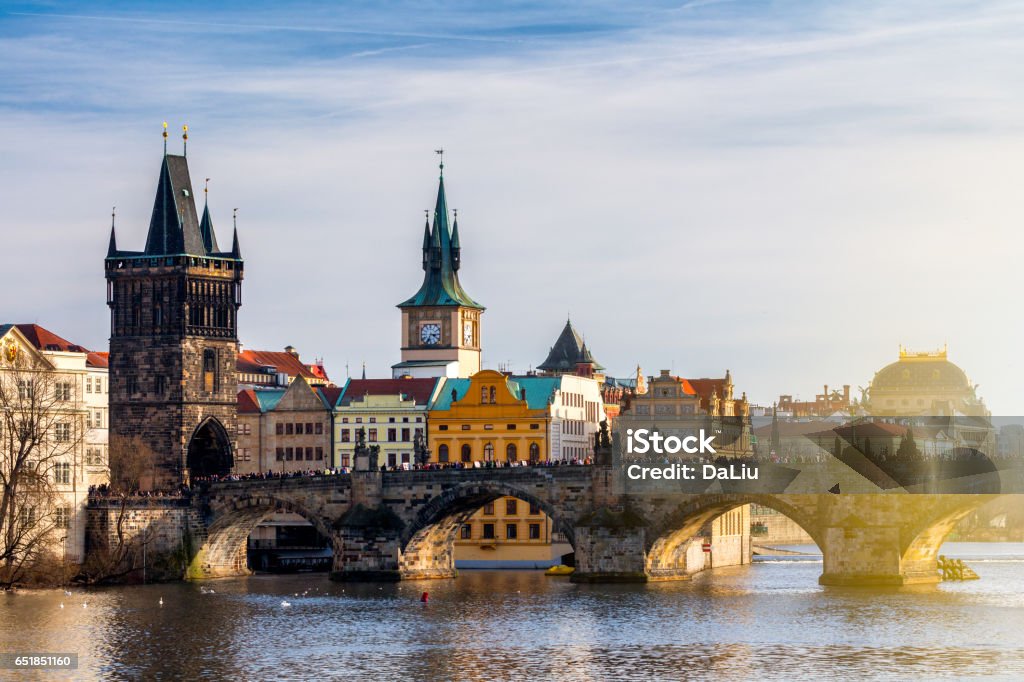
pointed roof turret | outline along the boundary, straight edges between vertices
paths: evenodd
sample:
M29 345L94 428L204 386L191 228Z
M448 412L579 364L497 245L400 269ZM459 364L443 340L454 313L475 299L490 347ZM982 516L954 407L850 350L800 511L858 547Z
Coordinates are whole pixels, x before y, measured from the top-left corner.
M582 338L572 325L571 320L567 319L565 326L550 351L544 362L536 367L537 369L554 374L574 372L578 363L593 364L595 370L601 370L605 368L599 364L587 348Z
M116 214L116 208L112 210L112 216L110 237L108 247L107 258L115 257L118 253L116 242L115 224Z
M237 227L235 227L233 231L233 242L231 256L236 259L241 259L239 240L238 236Z
M207 252L200 230L187 163L185 157L167 154L162 159L160 174L144 255L190 255L205 256Z
M424 231L424 264L425 276L419 291L412 297L401 303L397 307L430 306L461 306L483 310L484 307L470 298L460 284L457 273L459 266L456 262L453 246L453 235L449 224L446 194L442 175L439 179L439 184L432 227ZM427 253L429 247L429 258Z
M460 249L460 242L458 229L457 214L457 208L454 212L454 219L453 223L451 241L451 245L452 249Z
M211 254L219 251L216 238L211 219L208 204L205 204L202 218L200 224L200 232L206 252Z

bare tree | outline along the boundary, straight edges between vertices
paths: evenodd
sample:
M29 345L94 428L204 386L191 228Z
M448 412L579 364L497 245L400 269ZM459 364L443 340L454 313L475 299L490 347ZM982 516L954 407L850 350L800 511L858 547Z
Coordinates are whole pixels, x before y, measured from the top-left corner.
M83 569L81 577L88 585L118 581L142 569L145 558L145 550L152 540L152 532L148 526L139 533L128 533L126 528L130 513L137 505L139 492L145 483L153 481L155 456L154 452L141 438L135 437L125 440L119 440L110 452L111 472L109 489L106 496L108 508L114 512L112 529L101 528L106 538L103 545L92 548Z
M62 372L42 356L20 350L9 343L1 349L0 366L0 527L0 588L6 588L29 579L38 579L45 564L64 560L59 555L62 532L66 542L68 523L73 511L64 505L62 492L73 491L81 467L80 444L84 434L84 412L80 403L74 375Z

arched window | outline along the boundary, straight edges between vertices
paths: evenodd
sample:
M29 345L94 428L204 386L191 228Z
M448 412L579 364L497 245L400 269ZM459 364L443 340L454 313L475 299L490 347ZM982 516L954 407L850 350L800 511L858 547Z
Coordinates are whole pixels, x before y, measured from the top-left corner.
M461 460L463 463L467 463L471 462L472 458L472 447L468 444L464 444L461 448Z
M481 386L481 404L488 404L488 391L486 386Z
M513 443L509 443L506 448L506 459L508 462L512 462L516 461L517 457L517 446Z
M446 444L441 444L438 449L438 454L439 462L443 463L447 463L449 460L449 446Z
M540 456L540 446L535 442L530 444L529 449L529 458L531 462L535 462L539 460Z
M490 403L493 404L496 402L496 388L492 385L489 390L489 393Z
M494 460L494 447L492 443L487 443L484 447L484 460L489 462Z

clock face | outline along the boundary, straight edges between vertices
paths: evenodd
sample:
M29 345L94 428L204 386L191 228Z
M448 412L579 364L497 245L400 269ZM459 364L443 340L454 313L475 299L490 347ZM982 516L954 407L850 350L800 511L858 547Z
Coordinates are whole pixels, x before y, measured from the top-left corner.
M440 325L431 323L432 324L425 324L421 327L420 334L421 342L428 345L435 345L440 342L441 334Z
M472 345L473 339L473 325L471 321L464 321L464 345Z

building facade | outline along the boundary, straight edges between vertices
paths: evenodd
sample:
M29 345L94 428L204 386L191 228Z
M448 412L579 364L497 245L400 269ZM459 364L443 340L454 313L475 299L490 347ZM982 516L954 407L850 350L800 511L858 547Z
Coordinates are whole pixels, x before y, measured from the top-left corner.
M106 259L107 301L111 314L109 377L111 457L119 457L133 438L141 439L156 459L147 488L173 490L194 476L228 473L232 469L235 448L236 414L237 311L240 306L243 266L236 230L230 251L219 248L208 206L199 220L186 157L164 153L145 248L138 252L119 249L113 225Z
M106 375L99 356L35 324L2 324L0 330L0 445L5 477L8 481L21 454L27 457L19 469L21 479L31 472L47 481L45 485L10 492L13 534L23 536L15 542L34 552L38 547L54 561L76 564L84 558L86 507L89 487L107 482L109 475L104 452L106 409L105 397ZM28 439L17 428L26 422L33 423L34 439Z
M334 460L336 466L345 467L352 466L359 430L362 428L367 446L377 445L380 449L378 462L384 466L410 468L414 463L418 438L427 449L427 409L444 382L438 378L405 378L395 379L354 379L347 382L334 408L335 439Z

